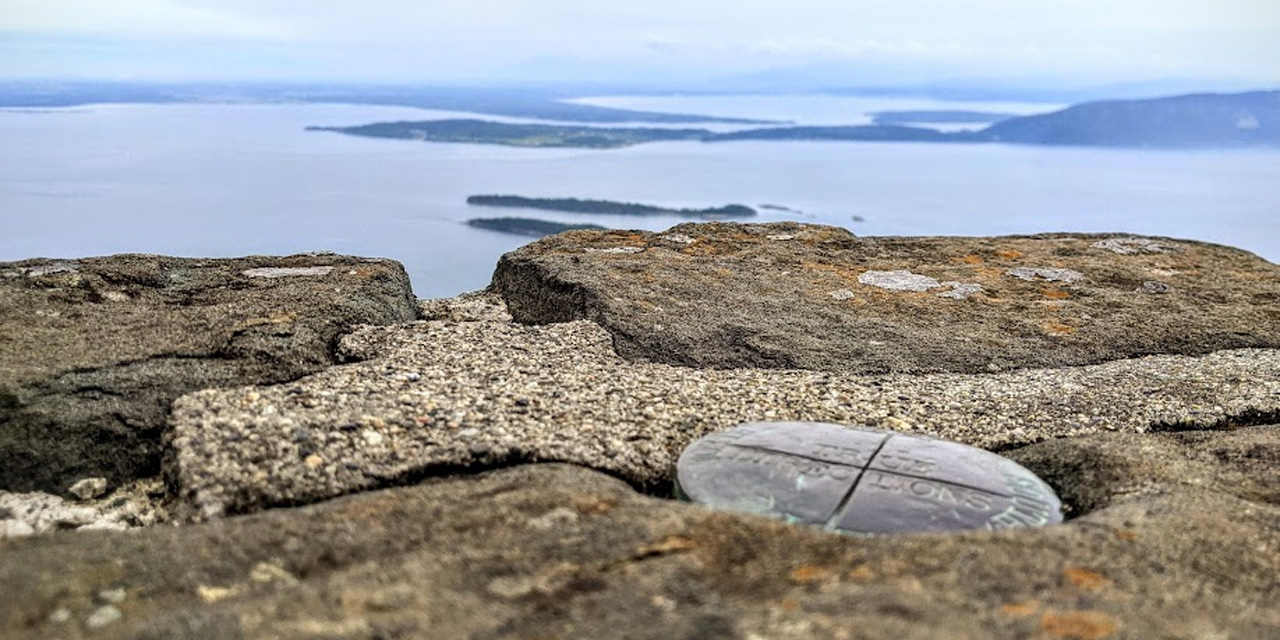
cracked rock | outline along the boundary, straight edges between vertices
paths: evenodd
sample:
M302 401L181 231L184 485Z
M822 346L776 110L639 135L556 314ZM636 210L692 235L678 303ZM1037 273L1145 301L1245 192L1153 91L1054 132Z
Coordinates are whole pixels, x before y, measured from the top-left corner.
M397 263L332 255L227 259L191 259L146 255L122 255L65 262L42 260L0 263L0 272L21 274L0 279L0 412L0 490L46 492L69 496L72 484L86 477L101 478L110 486L160 472L160 443L171 401L184 393L210 387L287 381L319 370L336 362L330 346L354 325L398 323L417 319L418 309L402 267Z

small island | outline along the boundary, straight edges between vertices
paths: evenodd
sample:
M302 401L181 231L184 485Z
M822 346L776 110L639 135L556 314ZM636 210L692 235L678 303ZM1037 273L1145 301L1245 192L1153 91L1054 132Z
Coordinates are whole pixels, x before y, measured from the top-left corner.
M784 205L765 203L767 204L759 204L757 208L764 210L795 213L800 213L800 211Z
M475 218L467 220L466 224L476 228L529 237L541 237L571 230L604 230L608 228L601 225L586 223L564 223L530 218L508 217L498 218Z
M641 216L678 216L687 218L710 219L738 218L756 216L756 210L745 205L732 204L716 207L694 209L661 207L652 205L604 200L587 200L575 198L531 198L514 195L472 195L467 198L467 204L475 206L484 206L543 210L572 213Z

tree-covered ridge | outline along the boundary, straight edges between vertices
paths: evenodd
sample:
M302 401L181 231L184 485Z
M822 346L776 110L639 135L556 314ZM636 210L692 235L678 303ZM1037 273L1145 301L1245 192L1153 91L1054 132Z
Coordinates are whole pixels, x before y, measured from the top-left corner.
M588 223L566 223L536 219L512 217L502 217L498 218L475 218L467 220L466 224L473 227L517 235L533 237L541 237L571 230L602 230L607 228L600 225Z
M468 205L546 210L573 213L643 216L678 216L690 218L707 218L711 219L749 217L756 215L755 209L742 204L730 204L718 207L692 209L688 208L674 208L635 203L571 198L531 198L514 195L472 195L467 198Z
M982 131L994 141L1036 144L1135 147L1203 147L1280 145L1280 91L1260 91L1238 94L1198 94L1141 100L1090 102L1052 113L1016 118L998 123Z

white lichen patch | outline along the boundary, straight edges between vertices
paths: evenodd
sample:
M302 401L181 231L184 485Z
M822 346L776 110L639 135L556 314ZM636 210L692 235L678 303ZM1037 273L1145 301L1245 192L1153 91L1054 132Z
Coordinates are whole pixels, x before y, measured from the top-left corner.
M829 295L834 299L840 301L851 299L856 296L850 289L840 289L830 292Z
M1007 270L1005 274L1024 280L1030 281L1039 278L1049 281L1055 282L1072 283L1084 279L1084 274L1070 269L1052 268L1037 268L1021 267Z
M767 239L775 241L785 241L792 240L797 236L789 234L774 234L770 235L766 235Z
M695 240L695 239L687 235L675 233L669 234L662 234L657 237L662 240L679 244L692 244Z
M892 290L898 290L920 292L943 286L939 281L931 277L913 273L906 270L895 270L893 271L868 271L859 275L858 280L861 284Z
M1174 247L1165 245L1148 238L1130 237L1122 237L1104 240L1091 244L1093 248L1108 250L1121 255L1129 255L1145 253L1167 253L1175 251Z
M330 266L317 266L313 267L295 267L291 268L283 267L272 267L248 269L242 272L243 275L252 278L275 278L309 276L324 276L328 275L333 271L334 267Z
M72 262L59 262L46 265L28 268L24 270L26 276L31 277L40 277L62 273L77 273L79 269L79 264Z
M590 253L626 254L634 254L644 251L644 247L632 247L628 246L626 247L596 248L592 247L585 248L584 251Z

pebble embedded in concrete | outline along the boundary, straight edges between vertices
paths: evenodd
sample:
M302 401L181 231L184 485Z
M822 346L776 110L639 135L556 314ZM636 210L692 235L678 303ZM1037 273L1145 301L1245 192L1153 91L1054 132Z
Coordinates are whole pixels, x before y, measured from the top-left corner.
M82 500L90 500L104 495L107 491L108 483L105 478L97 477L81 479L74 484L67 490L72 494Z
M98 629L109 625L118 621L122 618L122 613L116 607L109 605L105 605L95 610L85 621L85 625L90 629Z

